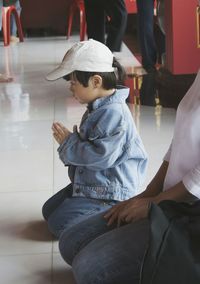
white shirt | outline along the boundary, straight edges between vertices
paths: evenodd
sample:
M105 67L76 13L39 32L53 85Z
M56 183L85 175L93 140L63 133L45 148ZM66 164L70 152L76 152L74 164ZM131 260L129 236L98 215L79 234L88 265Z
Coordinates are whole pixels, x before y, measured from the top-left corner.
M200 198L200 69L195 80L191 87L181 101L178 107L177 112L173 139L169 149L164 158L169 164L164 183L164 190L168 189L181 181L182 181L187 190L196 197Z

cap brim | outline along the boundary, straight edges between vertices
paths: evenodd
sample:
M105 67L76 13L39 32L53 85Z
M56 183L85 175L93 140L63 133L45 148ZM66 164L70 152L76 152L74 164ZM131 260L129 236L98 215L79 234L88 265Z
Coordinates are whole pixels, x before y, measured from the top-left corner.
M54 70L48 74L47 74L45 78L46 78L46 80L50 81L54 81L59 79L73 72L71 71L73 70L67 70L63 68L60 66Z

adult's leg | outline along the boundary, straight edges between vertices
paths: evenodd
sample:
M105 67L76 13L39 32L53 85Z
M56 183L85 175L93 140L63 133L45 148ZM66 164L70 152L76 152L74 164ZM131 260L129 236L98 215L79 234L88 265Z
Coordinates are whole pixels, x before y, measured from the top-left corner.
M111 51L116 52L120 51L123 38L126 29L127 21L127 12L124 0L106 0L105 3L106 14L110 17L110 21L108 27L108 33L107 37L106 44L110 49Z
M90 38L94 39L103 43L105 43L105 17L104 4L104 0L84 0L86 17L87 26L87 30L88 38Z
M137 0L138 18L139 39L142 58L142 64L147 71L152 68L153 69L156 63L157 57L157 53L154 35L154 0Z
M73 226L87 219L91 216L107 210L113 205L112 202L105 202L102 200L80 197L73 197L69 198L66 198L52 213L48 218L48 221L47 219L49 230L58 238L59 238L62 232L69 229Z
M3 1L0 1L0 31L2 28L2 13Z
M0 74L0 83L7 83L13 81L13 78L9 77L4 74ZM0 31L2 28L2 13L3 1L0 1Z
M73 197L72 196L73 191L72 184L70 184L55 194L46 201L42 208L42 213L45 220L48 220L49 216L53 213L54 209L55 211L59 205L67 198Z
M104 217L105 213L104 211L103 213L97 214L88 218L87 220L83 221L80 223L75 225L69 229L63 231L59 239L59 246L60 252L64 260L70 265L72 265L73 260L75 257L80 251L83 248L89 243L96 238L101 235L109 231L114 229L116 227L115 225L111 226L107 226L107 223Z
M102 235L91 242L77 254L72 264L73 271L77 284L123 284L121 283L130 284L138 284L139 282L140 269L143 257L147 246L149 235L149 224L147 219L135 223L129 224L113 230Z

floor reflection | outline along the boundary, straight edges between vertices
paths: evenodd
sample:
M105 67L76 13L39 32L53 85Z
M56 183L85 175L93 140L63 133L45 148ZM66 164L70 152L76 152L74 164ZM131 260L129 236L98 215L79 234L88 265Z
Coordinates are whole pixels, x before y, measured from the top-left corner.
M10 105L10 112L12 115L12 121L25 121L29 120L29 119L30 97L28 93L24 92L23 91L20 83L10 83L5 86L5 93L9 101Z

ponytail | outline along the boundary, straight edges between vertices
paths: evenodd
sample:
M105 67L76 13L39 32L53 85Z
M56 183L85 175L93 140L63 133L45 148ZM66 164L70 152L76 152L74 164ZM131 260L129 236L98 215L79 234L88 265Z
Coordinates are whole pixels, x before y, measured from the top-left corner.
M117 79L117 83L120 85L124 85L124 84L126 77L126 73L124 68L118 61L114 56L113 61L113 67L117 69L117 72L115 72Z

